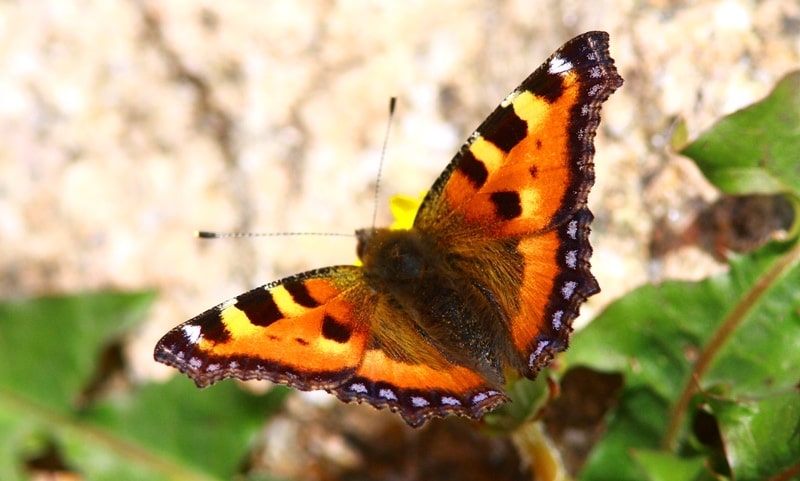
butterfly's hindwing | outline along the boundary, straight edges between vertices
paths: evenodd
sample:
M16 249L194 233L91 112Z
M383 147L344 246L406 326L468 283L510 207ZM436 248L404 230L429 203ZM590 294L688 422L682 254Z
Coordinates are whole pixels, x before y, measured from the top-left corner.
M410 425L416 427L431 417L443 417L449 414L455 414L476 419L508 399L502 390L488 386L482 378L473 371L463 367L449 365L445 370L437 370L424 364L415 365L400 363L389 358L380 350L367 351L361 370L336 389L330 390L344 401L367 402L377 407L388 407L393 411L399 412Z

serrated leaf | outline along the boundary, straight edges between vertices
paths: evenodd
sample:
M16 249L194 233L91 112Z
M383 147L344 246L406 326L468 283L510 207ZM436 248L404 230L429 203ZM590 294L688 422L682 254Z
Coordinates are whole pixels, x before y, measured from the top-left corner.
M765 99L723 118L697 139L685 147L680 153L693 159L709 181L728 194L766 194L789 193L800 196L800 170L797 165L800 154L800 71L796 71L785 76Z
M619 406L610 419L607 436L596 448L581 479L605 479L619 470L620 463L631 466L631 447L651 449L673 448L686 440L689 403L697 389L722 391L732 400L776 396L792 390L800 377L800 288L800 247L791 243L781 244L773 243L754 254L734 260L730 273L699 282L666 282L659 286L645 286L613 304L584 330L576 333L564 360L570 366L583 365L599 371L624 373L625 385ZM613 479L643 479L643 473L627 468Z
M709 396L706 400L711 412L717 420L731 470L737 481L761 480L770 478L781 479L789 479L793 476L800 476L800 392L790 391L780 395L760 400L734 402Z

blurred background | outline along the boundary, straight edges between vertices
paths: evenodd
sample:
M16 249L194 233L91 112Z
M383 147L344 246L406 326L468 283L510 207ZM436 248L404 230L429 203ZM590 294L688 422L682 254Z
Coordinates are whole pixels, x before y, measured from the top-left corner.
M693 165L668 149L675 124L683 120L692 138L720 117L765 96L780 77L800 64L800 3L782 0L628 1L441 1L437 2L297 1L186 2L38 0L0 3L0 290L5 299L108 289L157 289L159 296L145 326L130 335L123 348L126 372L136 383L176 374L151 360L153 345L168 329L218 303L261 284L311 268L355 261L355 239L306 237L201 241L193 237L194 230L349 233L372 222L374 191L390 96L398 96L398 106L387 150L378 206L379 225L390 222L387 199L397 193L416 195L428 188L467 136L511 90L565 41L587 30L606 30L611 35L611 53L626 84L604 105L596 143L597 184L592 192L594 271L604 292L590 299L581 319L589 319L609 302L644 282L670 278L697 279L722 270L715 258L715 242L696 238L691 227L718 198ZM329 398L305 395L298 413Z

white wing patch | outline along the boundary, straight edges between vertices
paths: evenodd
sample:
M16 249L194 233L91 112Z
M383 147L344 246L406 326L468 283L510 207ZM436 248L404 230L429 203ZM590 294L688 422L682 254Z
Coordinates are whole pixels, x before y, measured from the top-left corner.
M189 344L197 344L202 337L201 330L200 326L196 325L185 325L182 329L187 340Z
M569 71L573 69L573 64L565 59L556 55L550 62L548 68L548 72L555 75L562 75Z

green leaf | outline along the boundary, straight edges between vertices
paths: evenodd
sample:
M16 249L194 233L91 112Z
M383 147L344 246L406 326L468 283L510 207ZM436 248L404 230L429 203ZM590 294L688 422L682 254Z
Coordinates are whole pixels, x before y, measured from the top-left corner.
M241 389L232 381L219 383L201 391L190 380L177 375L169 383L144 386L131 397L104 402L81 417L86 421L116 434L120 440L145 447L150 452L186 467L225 478L231 477L239 469L258 429L264 424L265 415L273 411L280 405L288 390L284 388L275 388L265 395L253 395Z
M248 394L232 382L224 382L205 390L199 390L185 377L177 376L168 383L146 385L137 389L115 391L112 396L93 402L83 400L83 392L91 380L103 350L112 342L119 342L126 330L141 321L154 296L150 292L133 294L105 293L0 303L0 479L12 481L25 478L24 463L53 445L67 467L92 480L205 480L234 478L245 461L255 433L267 414L278 405L286 393L286 389L274 389L264 396Z
M548 368L539 373L535 380L521 379L509 383L507 391L510 401L484 417L485 424L497 433L507 433L524 424L535 420L538 416L541 409L552 395L551 389L552 372Z
M616 410L611 414L605 436L593 449L579 479L586 480L640 480L647 479L646 472L632 458L633 449L658 449L662 434L666 428L669 409L669 405L665 400L654 394L652 390L630 388L623 392Z
M575 335L565 359L568 366L586 366L599 371L623 373L625 384L618 408L610 417L606 438L595 448L581 479L647 479L643 471L633 468L632 448L672 451L691 444L688 423L697 390L721 392L734 403L756 398L766 399L792 391L800 378L800 288L800 247L792 243L772 243L754 254L734 260L730 273L699 282L666 282L659 286L645 286L613 304L586 328ZM757 464L757 453L750 453L751 459Z
M766 98L724 118L680 152L693 159L710 182L725 192L731 194L766 194L791 193L796 197L800 196L800 170L797 165L800 154L800 71L796 71L784 77Z
M10 301L0 303L0 384L3 390L22 395L29 400L63 413L73 409L82 390L94 373L99 361L101 351L111 339L121 336L124 331L143 318L144 313L154 299L152 292L133 294L97 293L63 297L51 297L32 300Z
M800 435L798 382L800 378L800 222L796 222L785 243L771 243L755 253L732 259L729 273L699 282L666 282L657 286L645 286L613 304L586 329L576 334L564 358L567 366L582 366L601 371L623 374L624 385L617 407L608 414L606 437L594 447L580 479L721 479L733 474L736 479L756 479L773 476L782 480L800 474L796 444ZM723 119L681 151L693 159L710 181L728 194L788 194L799 217L800 197L800 70L784 77L768 97ZM673 142L684 144L685 126L678 125ZM776 437L768 439L771 430Z
M700 456L696 456L687 458L682 458L671 453L665 453L660 451L644 450L634 450L633 455L641 469L646 472L647 478L652 481L683 481L695 479L702 475L704 468L704 458Z
M780 395L760 400L737 402L710 396L706 399L711 412L717 419L731 469L736 481L759 480L770 478L789 479L793 476L800 476L800 394L794 390Z

